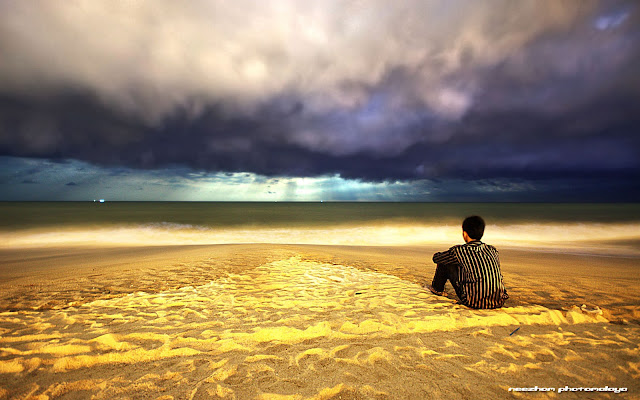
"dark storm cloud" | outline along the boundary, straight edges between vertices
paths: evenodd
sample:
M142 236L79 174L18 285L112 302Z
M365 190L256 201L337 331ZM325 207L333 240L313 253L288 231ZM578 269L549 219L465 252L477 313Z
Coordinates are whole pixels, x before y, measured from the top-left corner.
M593 192L605 180L637 197L640 172L640 77L640 12L636 2L550 1L494 1L479 2L453 1L376 2L308 3L295 1L259 3L195 1L186 6L171 2L4 2L0 10L0 155L80 160L115 167L114 174L126 174L132 168L154 169L169 166L185 166L185 177L191 171L251 172L267 176L307 176L334 175L367 181L430 179L521 179L538 180L587 179Z

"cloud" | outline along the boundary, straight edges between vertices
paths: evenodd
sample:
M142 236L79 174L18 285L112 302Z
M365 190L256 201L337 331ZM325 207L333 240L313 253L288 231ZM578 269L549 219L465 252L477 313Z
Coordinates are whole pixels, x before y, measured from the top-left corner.
M179 108L197 114L206 103L223 100L229 107L248 110L283 93L295 93L308 99L307 109L321 113L328 109L357 107L366 101L367 88L382 83L394 69L408 71L413 78L400 89L402 96L410 96L442 116L457 117L469 107L476 82L472 75L463 76L469 69L494 65L541 34L564 29L595 7L586 2L526 1L515 5L507 0L479 2L449 1L407 1L398 5L384 1L352 1L310 4L293 0L273 2L195 0L186 5L169 1L118 2L79 0L60 3L44 1L3 3L1 15L3 59L0 65L2 84L6 89L39 93L75 87L87 88L110 106L138 116L149 122L158 122Z
M0 2L0 155L82 160L122 168L150 169L176 165L204 171L250 172L266 176L334 176L366 180L572 176L581 173L638 175L637 106L640 97L638 29L639 7L632 2L550 1L415 1L273 2L193 0L187 4L168 1L110 2L112 1Z
M548 201L598 202L603 201L617 201L636 202L640 197L640 186L632 183L638 181L629 175L611 176L582 174L563 178L532 179L519 177L476 179L423 179L371 182L334 176L325 176L310 178L281 177L273 178L247 173L217 173L195 172L187 168L178 167L150 170L131 170L128 174L114 175L111 168L104 168L77 161L59 162L37 159L9 157L0 157L0 201L44 200L67 201L89 201L100 198L125 201L183 200L206 201L360 201L437 201L441 202L460 201L472 202L483 201L523 201L527 202ZM71 188L65 185L70 182L83 182ZM20 184L25 180L32 180L39 184Z

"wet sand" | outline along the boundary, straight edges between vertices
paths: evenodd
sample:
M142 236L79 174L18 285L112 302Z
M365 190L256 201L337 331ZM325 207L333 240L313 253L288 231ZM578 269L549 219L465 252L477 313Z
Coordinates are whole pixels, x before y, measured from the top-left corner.
M501 310L472 310L455 303L455 296L437 297L419 287L431 279L434 269L430 256L438 249L427 246L399 247L258 245L217 245L108 248L70 247L40 249L0 250L0 399L110 398L153 399L331 399L550 398L636 398L640 397L640 258L501 249L502 271L511 297ZM558 392L560 388L605 388L627 388L627 393ZM556 389L552 393L508 391L533 386Z

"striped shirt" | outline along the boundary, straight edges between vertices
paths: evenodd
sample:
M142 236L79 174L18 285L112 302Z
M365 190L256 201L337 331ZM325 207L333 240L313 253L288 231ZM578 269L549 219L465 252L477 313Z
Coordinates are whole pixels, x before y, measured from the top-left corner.
M495 247L476 240L462 245L457 245L444 252L435 253L432 260L437 264L454 264L458 266L460 291L460 299L463 304L472 308L501 308L505 300L509 297L503 283L498 252Z

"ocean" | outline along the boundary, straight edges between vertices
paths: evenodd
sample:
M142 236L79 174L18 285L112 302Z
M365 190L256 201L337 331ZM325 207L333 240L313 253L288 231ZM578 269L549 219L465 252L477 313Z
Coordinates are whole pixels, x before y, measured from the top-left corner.
M283 202L268 203L249 202L93 202L0 202L0 248L15 248L72 245L166 245L244 243L278 243L344 245L390 245L455 244L461 242L460 225L465 216L481 215L487 223L484 241L504 246L515 246L622 251L635 253L640 251L640 204L494 203L400 203L378 202Z

